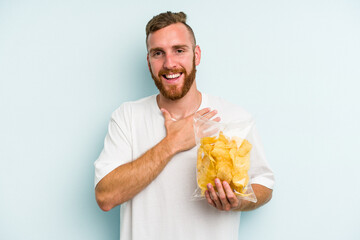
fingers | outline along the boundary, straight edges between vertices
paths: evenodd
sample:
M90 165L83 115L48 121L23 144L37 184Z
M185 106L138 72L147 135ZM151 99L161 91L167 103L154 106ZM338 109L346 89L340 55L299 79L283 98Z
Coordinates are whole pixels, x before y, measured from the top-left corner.
M239 199L238 199L228 183L225 181L223 181L223 185L228 202L229 201L231 210L232 209L235 209L239 207Z
M172 120L171 114L164 108L162 108L160 109L165 119L165 121Z
M207 202L211 205L216 208L216 206L212 199L211 198L208 190L205 191L205 196L207 200Z
M220 117L216 117L216 118L211 121L213 121L220 122L221 118Z
M217 195L213 186L210 183L207 185L210 197L210 198L214 203L215 207L220 210L222 210L222 205Z
M219 117L215 117L215 115L219 113L215 110L210 111L210 108L206 108L197 112L196 115L202 120L195 122L198 135L200 138L210 136L214 134L219 131L219 126L213 124L213 122L220 122L221 118Z
M203 109L202 109L196 112L195 114L202 117L202 118L210 120L212 118L218 113L217 110L212 110L212 112L210 108L205 108ZM215 121L219 122L220 121L220 117L218 117L214 119L211 120L214 121Z
M209 120L213 117L218 113L217 110L213 110L201 116L204 118L209 119Z
M213 117L218 113L217 110L212 110L212 112L210 108L205 108L200 110L195 113L196 114L200 115L200 116L209 120ZM165 108L160 108L161 112L162 112L165 119L166 120L173 120L174 122L175 118L174 120L171 115ZM220 117L217 117L214 119L211 120L214 121L219 122L221 120Z
M218 191L218 195L220 199L223 209L223 210L228 211L229 211L231 207L224 190L220 180L217 177L215 180L215 184Z
M212 110L212 112L210 108L205 108L200 110L195 113L196 114L200 115L200 116L209 120L213 117L218 113L217 110ZM171 115L165 108L162 108L160 109L166 121L167 120L173 120L173 119ZM211 120L214 121L218 122L222 119L219 117L217 117L214 119Z
M211 109L209 108L205 108L203 109L202 109L196 112L196 114L199 114L200 116L204 116L203 115L208 113L208 111L209 113Z
M239 206L239 201L229 185L226 181L221 182L217 177L215 180L215 185L217 190L217 194L213 186L209 183L208 185L208 189L209 190L205 191L205 196L209 204L218 209L227 211L238 208Z

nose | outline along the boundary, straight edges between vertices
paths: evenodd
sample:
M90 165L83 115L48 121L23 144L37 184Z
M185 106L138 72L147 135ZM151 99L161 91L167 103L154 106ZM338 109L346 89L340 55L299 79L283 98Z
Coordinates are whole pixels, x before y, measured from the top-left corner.
M164 67L166 69L172 69L177 67L176 62L176 60L174 56L171 55L173 54L166 54L164 64L163 68Z

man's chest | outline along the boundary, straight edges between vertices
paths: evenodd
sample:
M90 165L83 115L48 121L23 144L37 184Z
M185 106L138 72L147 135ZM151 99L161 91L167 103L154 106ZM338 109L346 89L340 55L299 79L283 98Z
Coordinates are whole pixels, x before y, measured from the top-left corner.
M132 143L133 159L136 159L153 147L163 139L166 135L166 131L163 118L158 116L151 116L151 117L143 115L144 116L137 116L137 118L132 121L131 127Z

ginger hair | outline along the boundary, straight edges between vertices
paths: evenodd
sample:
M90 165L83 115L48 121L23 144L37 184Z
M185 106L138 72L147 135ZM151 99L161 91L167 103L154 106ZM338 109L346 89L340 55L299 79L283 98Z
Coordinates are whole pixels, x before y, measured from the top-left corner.
M187 18L186 13L182 12L175 13L168 11L167 12L161 13L155 16L147 23L146 28L146 45L148 44L147 41L150 34L156 31L166 27L172 24L179 23L181 23L185 25L190 33L193 39L193 48L195 48L196 44L196 40L195 35L191 27L186 23Z

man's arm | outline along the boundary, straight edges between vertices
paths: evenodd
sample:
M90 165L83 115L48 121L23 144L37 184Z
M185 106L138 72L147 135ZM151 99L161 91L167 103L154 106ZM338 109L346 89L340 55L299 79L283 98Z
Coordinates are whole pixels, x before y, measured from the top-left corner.
M148 151L143 155L134 161L127 163L116 168L102 179L97 185L95 189L95 194L97 202L100 208L105 211L109 211L116 206L121 204L132 198L154 180L160 173L175 153L169 144L170 140L165 138L159 143Z
M215 186L218 191L218 195L215 191L214 187L210 184L208 184L208 189L205 193L206 198L209 204L218 209L227 211L231 210L240 211L248 211L256 209L270 201L272 197L272 192L273 190L259 184L252 184L252 188L257 198L257 202L255 203L245 200L239 200L231 188L229 184L225 181L221 182L219 179L215 179Z
M266 187L262 185L256 184L252 184L252 187L255 194L257 198L257 202L255 203L254 203L250 201L244 200L240 202L240 207L235 209L235 210L240 211L248 211L253 210L262 206L271 200L273 190Z
M103 178L97 185L95 189L95 194L97 202L100 208L105 211L109 211L116 206L121 204L133 198L138 193L151 183L160 173L171 159L176 153L190 149L195 146L195 140L193 126L193 115L177 121L173 121L170 114L166 110L162 110L165 119L166 137L156 145L140 157L133 161L120 166L115 169ZM216 114L215 110L210 112L210 109L206 108L197 112L198 114L203 115L207 114L206 118L210 119Z

